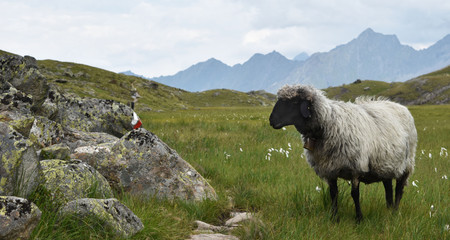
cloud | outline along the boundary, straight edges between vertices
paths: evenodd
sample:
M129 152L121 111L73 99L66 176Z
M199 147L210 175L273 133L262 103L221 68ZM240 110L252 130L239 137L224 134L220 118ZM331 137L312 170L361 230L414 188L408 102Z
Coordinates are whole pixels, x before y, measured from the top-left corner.
M42 59L46 58L83 63L115 71L131 70L147 76L155 76L173 74L198 62L214 57L230 65L244 62L255 53L265 53L275 50L290 58L301 52L305 51L311 54L318 51L328 51L337 45L345 43L351 40L368 27L372 27L375 31L387 34L397 34L401 42L420 48L426 47L450 33L450 2L444 0L414 1L402 1L380 0L376 1L332 0L327 1L285 0L215 0L176 0L172 1L158 0L153 1L143 0L120 1L116 0L81 1L55 0L42 1L32 0L5 0L0 2L0 12L2 16L0 49L17 53L23 55L27 54Z

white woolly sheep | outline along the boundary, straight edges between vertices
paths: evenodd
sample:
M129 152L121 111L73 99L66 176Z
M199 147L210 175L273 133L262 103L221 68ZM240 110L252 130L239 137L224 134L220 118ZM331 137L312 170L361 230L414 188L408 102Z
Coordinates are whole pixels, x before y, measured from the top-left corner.
M323 92L310 86L297 85L283 87L277 92L278 100L270 116L270 123L273 128L278 129L288 125L294 125L301 134L304 145L307 161L317 174L328 183L332 202L332 215L337 221L337 199L338 193L337 178L349 179L352 185L351 194L355 204L357 223L363 219L359 201L359 185L361 181L367 184L382 181L384 185L387 207L397 209L403 194L403 190L409 176L413 172L415 162L414 158L417 142L417 134L413 118L407 108L399 104L383 99L376 99L365 97L357 98L354 103L331 100L325 97ZM396 179L395 198L395 205L393 201L392 179Z

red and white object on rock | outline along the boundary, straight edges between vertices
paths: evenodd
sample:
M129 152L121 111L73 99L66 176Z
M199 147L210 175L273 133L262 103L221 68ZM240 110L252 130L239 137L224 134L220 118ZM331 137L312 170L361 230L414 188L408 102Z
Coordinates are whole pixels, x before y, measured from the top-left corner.
M135 112L133 112L133 118L131 123L133 127L133 129L137 129L142 126L142 122Z

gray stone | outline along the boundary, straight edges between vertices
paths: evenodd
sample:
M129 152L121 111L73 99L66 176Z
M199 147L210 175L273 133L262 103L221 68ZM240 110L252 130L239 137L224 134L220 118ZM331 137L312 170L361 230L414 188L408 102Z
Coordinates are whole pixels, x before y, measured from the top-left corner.
M238 240L240 239L236 237L231 235L226 235L218 233L213 233L215 234L203 234L193 235L187 240Z
M239 223L245 221L250 220L253 218L253 214L252 213L242 212L234 212L232 213L231 214L232 218L226 221L225 226L235 226Z
M29 111L26 113L18 111L12 111L8 110L2 111L0 109L0 122L4 122L11 126L22 135L25 137L28 137L31 128L35 119L35 117L30 114Z
M73 200L90 197L107 198L114 196L107 180L97 171L92 167L85 163L78 160L65 161L61 160L45 160L41 162L43 176L45 180L44 187L52 192L53 200L61 203L65 203Z
M40 72L38 68L36 60L32 57L28 56L23 57L15 55L10 55L8 56L4 55L0 57L0 78L4 81L8 82L18 90L28 94L31 94L33 98L32 108L35 112L43 102L47 95L49 87L45 78Z
M59 214L61 217L68 216L74 216L81 219L85 218L94 217L103 222L106 227L111 229L117 233L121 237L131 237L145 227L139 218L128 208L117 200L113 198L109 199L99 199L85 198L69 202L60 210Z
M135 194L141 194L171 199L175 198L200 201L204 199L216 199L217 196L214 190L204 178L188 163L179 156L176 151L172 149L163 142L154 134L142 128L131 131L114 144L111 150L111 158L99 159L98 169L110 182L117 183L116 187Z
M40 166L38 157L31 141L23 137L20 133L16 131L10 126L4 122L0 122L0 157L1 155L0 164L0 195L12 195L21 197L25 197L35 190L39 182L39 170Z
M44 117L36 116L31 128L29 132L29 137L32 142L39 148L43 148L48 147L55 144L61 143L64 138L64 132L63 127L59 124Z
M64 138L60 141L70 147L72 153L76 149L80 147L89 146L95 146L101 144L105 144L117 142L119 138L106 133L98 132L86 132L75 130L70 130L66 129L64 133Z
M198 220L194 222L197 226L197 228L196 230L200 232L205 232L203 231L210 232L222 232L231 230L227 227L223 226L218 226L212 225Z
M70 149L67 145L63 144L56 144L45 148L41 149L39 157L40 157L40 160L52 159L69 160L70 158Z
M30 202L26 199L16 197L8 196L0 196L0 239L5 240L28 239L33 230L38 224L40 220L41 216L41 212L37 206L34 203Z
M63 94L55 89L51 89L49 92L48 97L42 106L42 112L46 117L64 126L64 127L86 132L104 132L118 137L122 136L133 128L131 123L133 116L133 110L124 104L116 102L112 100L108 100L89 98L80 98L76 96L67 94Z

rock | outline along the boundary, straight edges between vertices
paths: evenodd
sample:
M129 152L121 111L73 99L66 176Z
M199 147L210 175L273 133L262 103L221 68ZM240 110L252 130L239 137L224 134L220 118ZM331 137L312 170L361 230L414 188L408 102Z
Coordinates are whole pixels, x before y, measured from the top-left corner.
M15 55L4 55L0 57L0 78L9 83L17 89L25 93L32 95L33 99L32 111L36 111L43 102L47 95L49 88L46 78L39 72L36 60L32 57L28 56L23 57Z
M193 235L187 240L238 240L240 239L236 237L231 235L226 235L218 233L214 233L216 234L203 234Z
M0 165L0 195L12 195L21 197L25 197L35 190L39 182L39 168L40 170L39 160L31 141L23 137L20 133L16 131L10 126L4 122L0 122L0 154L1 158Z
M40 157L40 160L52 159L69 160L70 158L70 149L67 145L63 144L56 144L45 148L41 149L39 157Z
M61 142L65 144L70 147L72 153L76 149L80 147L89 146L95 146L100 144L104 144L113 143L120 139L107 133L97 132L84 132L71 129L73 130L66 130L64 133L64 138Z
M32 96L18 90L8 83L3 83L6 85L0 89L0 111L11 110L16 110L24 114L28 114L31 112L30 109L32 105L33 101L33 97Z
M98 165L106 164L107 160L107 159L112 158L111 153L111 149L113 145L113 143L105 143L100 145L92 146L83 146L75 149L73 154L71 156L72 159L79 159L87 163L95 168L100 170L102 172L107 172L102 168L106 168Z
M229 235L218 235L213 233L226 233L230 232L237 227L239 227L238 223L240 223L244 221L253 219L253 214L245 212L233 212L231 214L232 218L226 221L225 225L221 226L216 226L200 221L194 221L198 228L194 231L199 234L191 236L191 239L237 239L236 237Z
M64 132L63 127L59 124L44 117L36 116L31 128L29 132L29 137L32 142L39 148L44 148L61 142L65 135Z
M253 218L253 214L252 213L242 212L234 212L232 213L231 214L232 218L226 221L225 226L237 226L237 224L243 221L250 220Z
M11 111L8 110L4 111L0 111L0 122L4 122L8 124L25 137L28 137L31 128L35 119L31 114L27 113L22 113L18 111Z
M203 231L212 232L222 232L231 230L228 227L224 226L215 226L198 220L194 222L197 226L197 228L196 230L200 232L205 232Z
M158 138L157 136L143 128L139 128L131 131L120 139L112 148L111 152L114 157L106 164L107 168L103 168L105 175L119 180L119 186L124 189L132 193L150 195L155 195L161 198L176 198L190 200L216 199L217 196L214 190L204 178L188 163L180 157L177 153ZM105 166L104 163L99 166Z
M204 178L188 163L184 160L172 149L163 142L154 134L142 128L130 131L113 145L105 145L80 149L76 149L73 156L89 163L105 176L113 187L119 190L124 190L133 193L172 199L176 198L190 200L216 199L217 196L214 190Z
M59 211L60 216L64 217L70 215L75 216L81 219L92 217L94 217L101 221L104 221L104 226L113 230L121 237L131 237L145 227L143 226L141 221L131 210L114 198L106 199L101 199L83 198L85 199L80 199L69 202Z
M112 100L108 100L89 98L81 98L66 94L66 95L59 93L57 90L53 89L49 91L49 97L47 98L42 106L42 111L45 116L54 121L64 126L64 127L86 132L104 132L121 138L124 134L133 129L131 122L133 117L133 110L124 104L116 102Z
M107 198L112 197L113 195L112 191L106 179L92 167L85 163L78 160L65 161L61 160L45 160L41 162L43 176L45 180L44 187L48 189L52 193L54 200L60 203L65 203L74 200L88 197Z
M8 196L0 196L0 239L5 240L28 239L33 230L38 224L40 220L41 216L41 212L37 206L34 203L30 202L26 199L16 197Z

